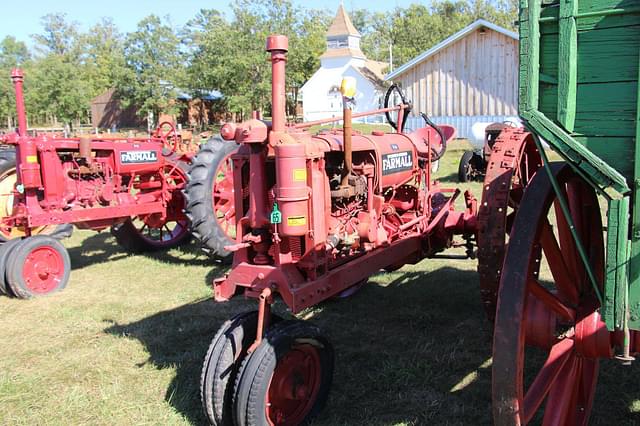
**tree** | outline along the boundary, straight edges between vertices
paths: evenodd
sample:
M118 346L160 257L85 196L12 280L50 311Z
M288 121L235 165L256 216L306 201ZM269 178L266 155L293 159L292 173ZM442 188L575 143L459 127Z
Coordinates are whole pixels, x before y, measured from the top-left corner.
M275 33L288 35L289 39L289 51L287 67L287 88L292 89L299 88L313 73L319 64L318 58L325 48L324 36L329 22L329 17L325 11L311 11L295 6L288 0L266 1L237 0L232 4L233 18L229 22L218 11L210 10L202 11L188 26L188 40L193 40L195 46L193 50L189 73L192 87L218 89L224 94L229 110L237 112L247 112L251 110L262 110L270 105L270 64L264 51L267 36Z
M78 43L78 32L76 31L77 23L74 22L70 23L66 21L66 14L62 13L46 14L40 19L44 30L43 34L36 34L31 37L37 42L37 47L43 54L72 55L76 55L82 50Z
M124 39L122 34L118 30L112 20L108 18L104 18L90 29L88 33L82 35L83 43L85 47L82 57L85 78L88 82L91 88L91 96L94 97L111 88L116 87L126 78L127 73L125 56L124 51Z
M157 118L161 112L171 112L175 110L176 84L184 80L181 74L183 63L179 46L179 39L171 26L156 15L150 15L139 22L136 31L127 35L124 45L127 71L119 85L119 91L123 95L125 103L134 104L141 115L147 115L151 113Z
M25 65L30 60L30 55L25 43L17 40L11 36L6 36L0 43L0 117L6 118L7 126L9 128L13 127L13 123L15 116L15 107L14 92L11 81L9 77L12 68Z
M31 116L53 117L54 121L59 121L71 125L88 117L90 93L90 84L78 72L77 64L68 61L64 55L56 55L52 54L38 60L29 70L25 85L26 89L26 100Z

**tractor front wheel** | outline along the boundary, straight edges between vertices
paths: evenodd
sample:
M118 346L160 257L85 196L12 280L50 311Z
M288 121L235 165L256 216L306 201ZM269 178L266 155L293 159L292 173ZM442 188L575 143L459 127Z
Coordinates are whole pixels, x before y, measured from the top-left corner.
M258 316L258 311L250 311L239 314L227 321L221 326L213 339L205 357L200 380L200 392L202 405L205 416L211 425L232 425L232 408L233 390L238 370L247 353L248 348L256 339ZM272 313L271 322L277 322L282 319Z
M6 281L6 276L7 260L10 254L18 243L22 241L20 238L15 238L17 239L10 240L1 245L0 246L0 294L11 296L11 291Z
M71 267L69 254L63 245L56 239L43 235L36 235L20 240L11 250L6 261L6 283L17 298L26 299L49 294L59 291L66 287L69 279Z
M235 426L259 426L274 425L293 426L305 423L319 412L326 402L331 385L334 365L334 354L332 346L316 326L299 320L281 322L271 327L257 348L243 360L236 381L233 400Z
M216 137L211 139L202 147L195 157L189 171L189 180L185 193L187 200L187 214L191 221L193 234L200 241L203 251L213 257L226 262L232 260L232 254L223 247L234 243L236 219L233 176L233 167L231 157L237 150L237 144Z

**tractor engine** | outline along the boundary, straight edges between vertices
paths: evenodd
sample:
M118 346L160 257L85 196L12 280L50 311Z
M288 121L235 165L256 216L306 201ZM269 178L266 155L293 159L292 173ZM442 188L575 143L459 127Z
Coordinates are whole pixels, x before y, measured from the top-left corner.
M342 89L344 107L343 128L322 131L314 135L305 130L316 122L286 125L284 110L284 67L286 59L286 37L272 36L266 42L272 57L272 123L254 118L238 125L229 123L221 129L222 139L241 145L232 157L234 182L236 222L235 243L224 248L234 253L233 268L228 277L216 281L215 291L217 300L226 300L234 294L237 286L247 287L250 295L265 287L276 288L294 312L311 305L318 299L341 291L379 269L392 269L434 254L450 247L454 232L472 236L475 232L475 199L466 193L467 212L455 212L452 205L460 191L441 189L431 182L431 163L442 155L446 142L456 134L452 127L430 125L407 134L402 125L410 105L403 100L399 105L385 108L376 112L397 111L396 132L375 131L366 135L352 128L354 83L345 79Z

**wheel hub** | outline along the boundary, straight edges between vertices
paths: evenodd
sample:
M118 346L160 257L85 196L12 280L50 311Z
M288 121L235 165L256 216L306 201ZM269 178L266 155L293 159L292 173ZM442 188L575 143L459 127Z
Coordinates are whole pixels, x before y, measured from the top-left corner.
M57 252L52 247L40 247L32 251L24 260L23 274L24 280L30 290L36 293L47 293L56 288L60 281L63 270L63 263L62 259Z
M300 423L312 408L321 383L321 367L319 354L312 345L304 344L295 347L279 361L269 385L267 399L267 416L273 424L296 425Z

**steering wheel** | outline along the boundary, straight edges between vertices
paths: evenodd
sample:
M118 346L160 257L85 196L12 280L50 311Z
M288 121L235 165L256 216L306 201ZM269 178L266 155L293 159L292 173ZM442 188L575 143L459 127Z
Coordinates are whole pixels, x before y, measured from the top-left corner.
M171 155L176 151L178 143L178 138L179 138L174 125L171 122L165 121L159 124L151 137L159 139L162 141L164 147L168 149L170 152L164 155Z
M442 158L442 157L446 151L447 147L447 141L443 132L425 113L420 113L426 124L431 127L436 131L439 136L441 140L441 148L438 152L432 148L432 161L436 161Z
M406 124L406 121L411 110L411 104L407 101L401 88L396 84L392 84L387 91L385 95L384 102L384 108L389 108L389 103L392 93L395 92L398 94L403 104L408 106L404 110L402 121L402 128L400 129L397 128L397 122L394 122L391 116L390 111L386 111L385 114L388 122L392 127L395 130L402 133Z

